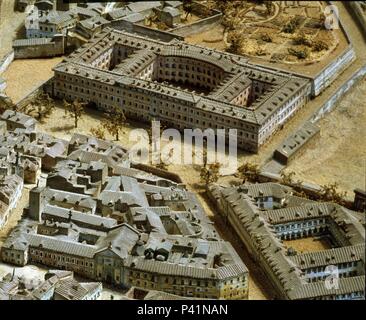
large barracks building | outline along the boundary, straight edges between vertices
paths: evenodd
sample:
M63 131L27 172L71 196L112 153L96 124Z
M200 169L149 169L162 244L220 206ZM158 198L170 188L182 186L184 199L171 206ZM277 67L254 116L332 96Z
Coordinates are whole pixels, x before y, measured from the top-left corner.
M74 52L54 69L55 74L51 90L53 96L70 100L77 99L94 104L98 109L107 110L113 106L120 105L127 117L148 122L152 119L158 119L166 125L182 130L188 128L237 129L238 147L256 153L259 147L267 141L295 112L306 104L311 94L311 81L287 73L275 71L250 64L246 58L174 40L168 43L151 39L122 31L107 28L89 42Z

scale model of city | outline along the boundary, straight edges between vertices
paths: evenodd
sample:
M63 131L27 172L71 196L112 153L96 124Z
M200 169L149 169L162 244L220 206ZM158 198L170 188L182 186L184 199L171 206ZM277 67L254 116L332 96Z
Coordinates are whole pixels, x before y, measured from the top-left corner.
M226 1L216 0L85 2L54 0L0 0L0 300L279 300L365 300L366 131L366 1Z

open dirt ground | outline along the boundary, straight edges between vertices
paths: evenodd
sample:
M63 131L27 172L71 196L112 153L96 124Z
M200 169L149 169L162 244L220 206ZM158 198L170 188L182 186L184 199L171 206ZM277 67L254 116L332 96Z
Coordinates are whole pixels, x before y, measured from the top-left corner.
M188 36L185 39L186 42L193 44L201 45L212 49L215 49L224 51L227 47L227 46L224 40L224 27L220 24L219 24L215 26L206 31Z
M307 149L287 167L286 172L292 171L296 172L296 177L304 181L308 181L322 185L332 182L337 182L343 191L347 191L348 197L353 198L353 189L358 188L365 189L366 175L366 106L365 102L366 94L366 79L364 79L343 98L332 112L324 117L318 124L321 129L320 137L313 146Z
M58 56L57 58L47 59L34 59L16 60L12 62L7 70L1 75L8 83L5 93L12 98L13 102L16 103L37 88L47 80L53 76L52 68L63 60Z
M310 237L308 238L300 239L283 241L284 245L288 248L292 247L294 249L299 253L303 253L320 251L325 250L331 249L331 245L330 245L328 240L324 238L319 239L315 239L315 238Z
M21 27L24 22L25 16L26 18L26 13L13 12L13 6L4 5L6 11L1 13L0 22L0 59L12 49L12 41L17 37L17 32ZM15 1L9 0L4 0L11 3Z

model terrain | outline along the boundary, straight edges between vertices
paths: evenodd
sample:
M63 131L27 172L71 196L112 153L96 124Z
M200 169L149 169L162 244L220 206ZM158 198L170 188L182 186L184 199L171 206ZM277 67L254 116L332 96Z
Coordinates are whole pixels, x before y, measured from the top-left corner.
M334 300L365 299L366 125L365 99L366 95L366 4L317 1L157 1L68 4L58 1L16 1L0 1L0 299L8 300L183 299L282 299L291 300L314 299ZM163 129L173 128L182 135L186 129L207 130L225 130L224 143L231 144L229 130L236 129L237 145L236 168L208 162L208 149L204 143L192 152L188 143L161 141L162 146L170 146L172 152L158 154L159 162L154 162L156 144L152 127L158 120ZM147 164L135 161L132 156L136 142L129 139L136 129L144 129L151 147ZM192 153L193 165L174 162L173 149ZM337 271L337 288L328 284L334 267ZM340 18L335 22L334 9Z

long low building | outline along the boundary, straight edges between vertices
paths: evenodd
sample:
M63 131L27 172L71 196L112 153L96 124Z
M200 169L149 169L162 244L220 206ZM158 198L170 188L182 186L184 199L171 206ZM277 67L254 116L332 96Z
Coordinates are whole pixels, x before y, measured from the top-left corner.
M39 58L52 57L56 56L60 56L64 54L64 39L62 35L55 35L54 37L46 38L40 38L22 39L14 40L12 45L14 52L14 59Z
M211 129L225 129L228 138L230 129L237 129L238 147L256 153L259 147L267 141L295 112L306 104L311 95L311 84L309 80L281 72L277 72L251 64L243 57L230 54L174 40L169 43L159 41L122 31L106 28L90 41L75 51L54 68L54 79L49 90L52 96L62 99L72 100L77 99L94 104L97 108L108 111L113 107L118 106L123 110L127 117L147 122L153 119L159 119L165 124L181 130L186 128Z

